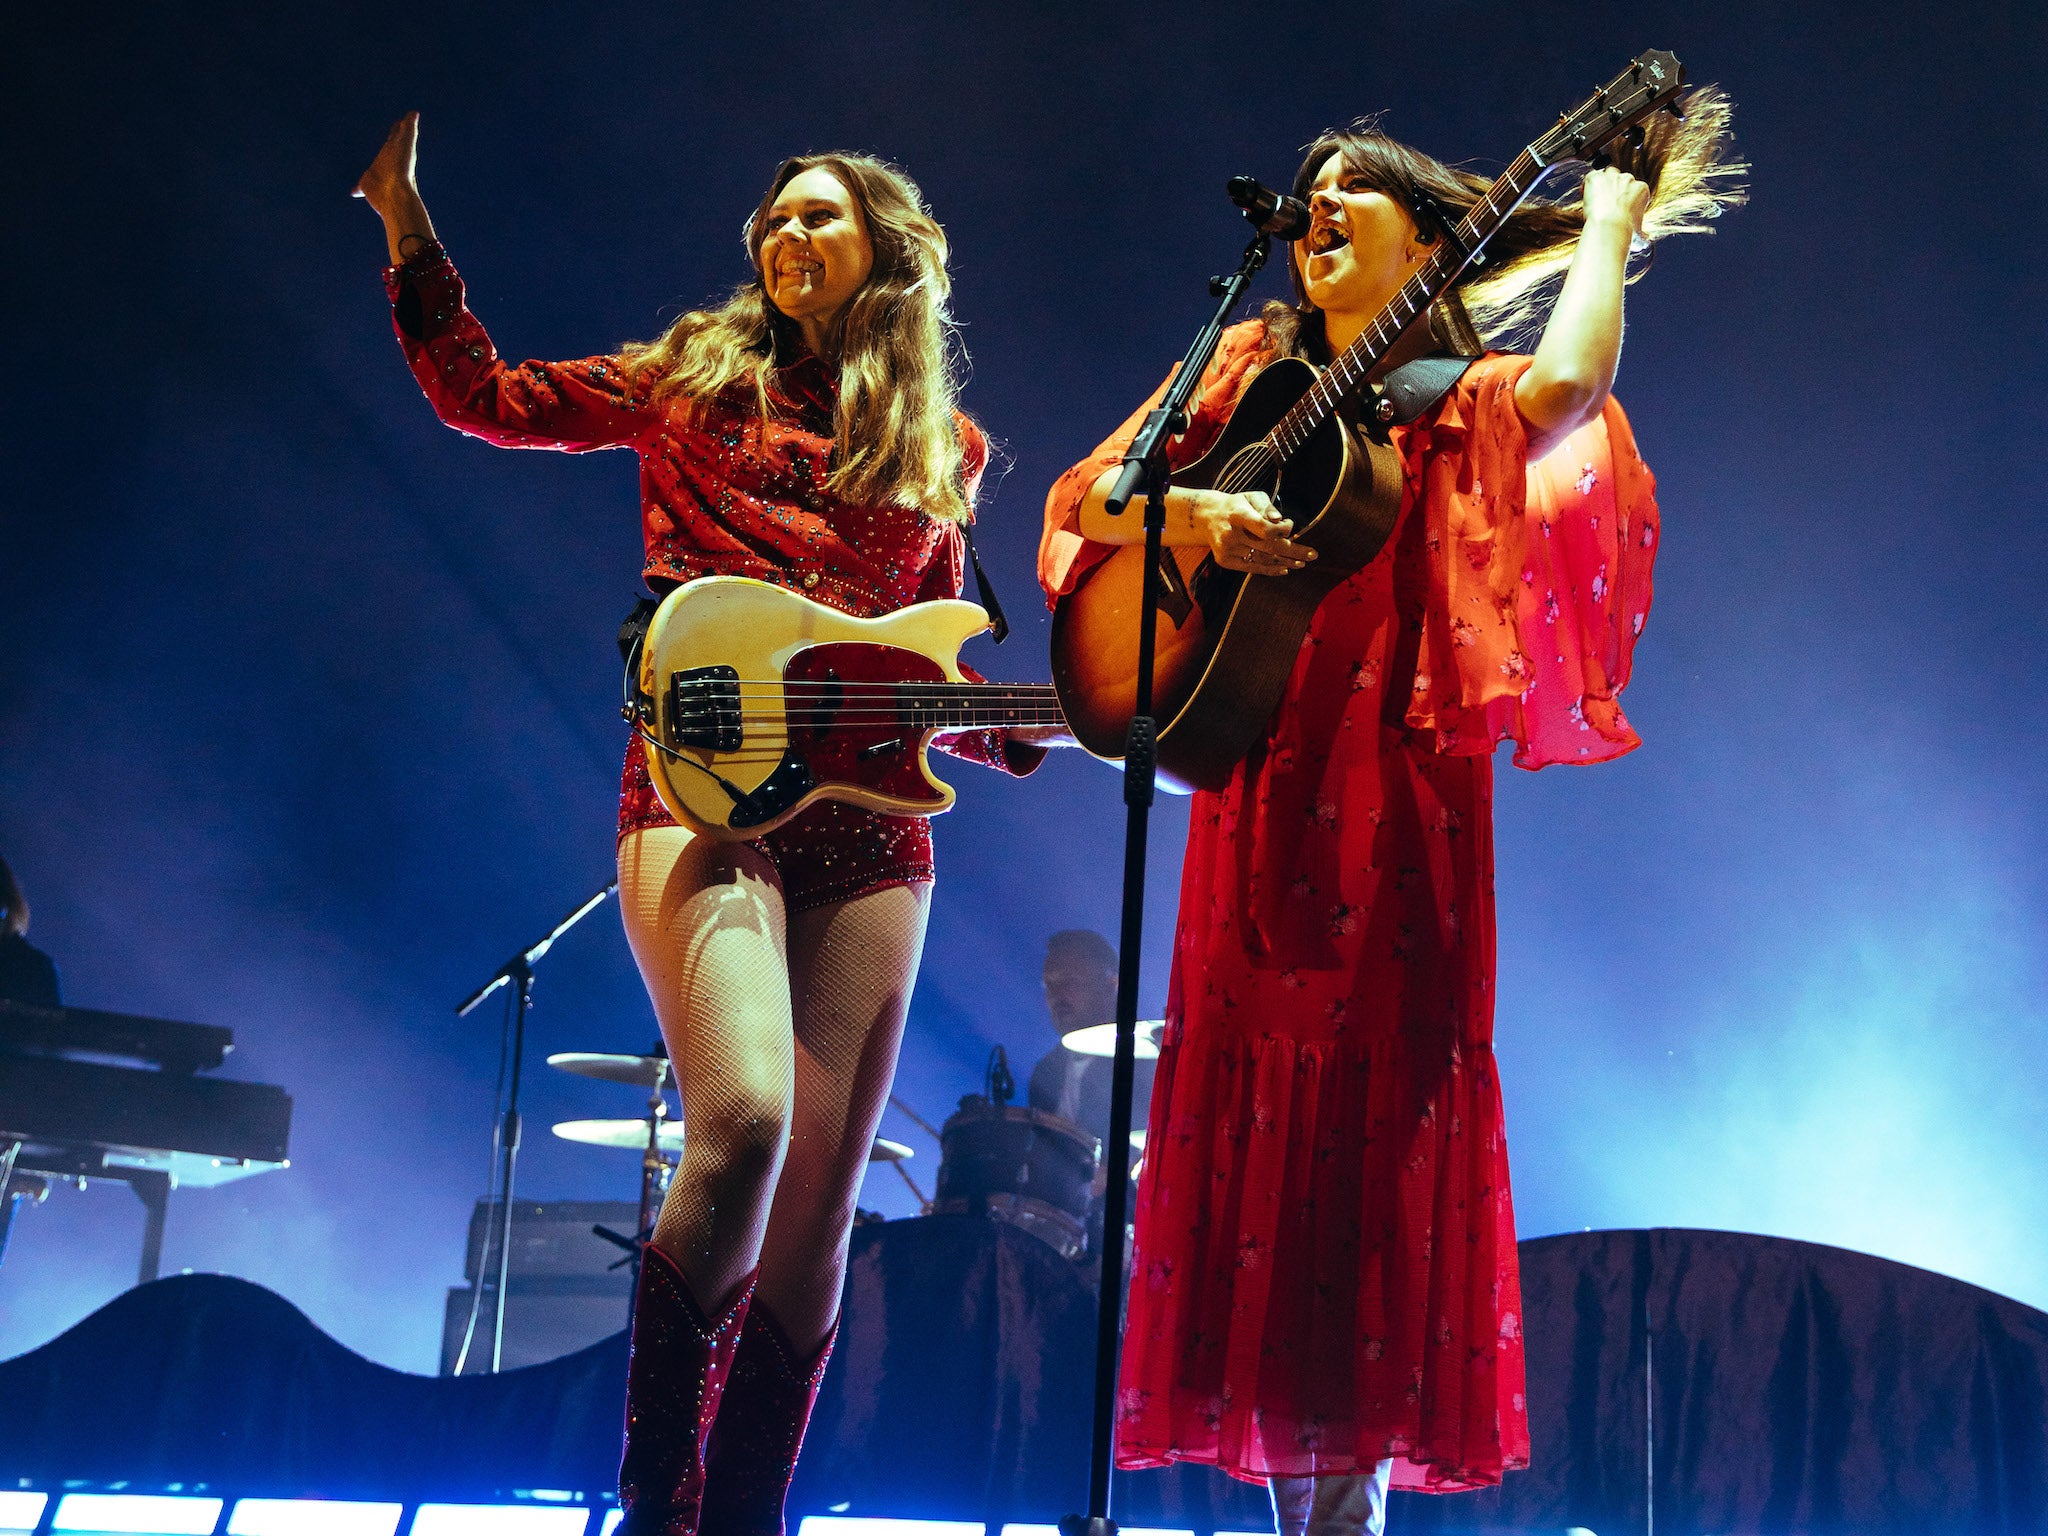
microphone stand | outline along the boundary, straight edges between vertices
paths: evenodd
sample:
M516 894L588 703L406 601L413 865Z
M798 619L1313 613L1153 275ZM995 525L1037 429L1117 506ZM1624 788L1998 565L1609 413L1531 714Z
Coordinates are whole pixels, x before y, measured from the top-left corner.
M1237 270L1227 278L1212 278L1208 288L1219 304L1185 355L1159 405L1149 413L1127 453L1105 510L1120 517L1135 495L1144 495L1145 560L1140 615L1135 711L1127 733L1123 797L1127 808L1119 947L1119 978L1112 1076L1103 1257L1099 1295L1088 1514L1063 1516L1058 1525L1062 1536L1118 1536L1109 1512L1123 1292L1124 1240L1129 1188L1129 1156L1148 823L1156 786L1156 723L1152 717L1156 635L1166 498L1172 481L1165 445L1187 426L1186 409L1234 310L1269 257L1272 237L1260 230L1246 248Z
M510 1252L510 1227L515 1166L521 1135L521 1121L518 1109L525 1028L531 1005L534 964L547 953L553 943L618 889L615 881L587 898L541 939L516 954L455 1008L457 1017L466 1016L503 985L512 984L518 989L506 1111L500 1128L501 1168L501 1197L496 1215L498 1268L494 1308L491 1374L501 1370ZM474 1285L480 1290L483 1283L483 1268L490 1254L492 1234L487 1223ZM463 1358L457 1361L456 1374L460 1374L469 1343L465 1339Z

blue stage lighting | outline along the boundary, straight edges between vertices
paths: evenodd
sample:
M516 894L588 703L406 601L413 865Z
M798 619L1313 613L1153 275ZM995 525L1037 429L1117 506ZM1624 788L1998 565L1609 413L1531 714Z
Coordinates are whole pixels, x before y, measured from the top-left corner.
M404 1507L397 1503L288 1499L244 1498L236 1502L227 1527L228 1536L394 1536Z
M212 1536L224 1503L223 1499L159 1495L103 1494L74 1493L63 1496L51 1526L51 1532L88 1536Z
M619 1509L612 1509L605 1514L599 1528L599 1536L612 1536L624 1519L623 1510Z
M987 1528L983 1523L839 1516L805 1516L797 1536L982 1536Z
M409 1530L409 1536L584 1536L591 1519L588 1508L551 1507L543 1505L482 1505L424 1504L419 1506Z
M0 1491L0 1536L26 1536L38 1527L49 1496L43 1492Z

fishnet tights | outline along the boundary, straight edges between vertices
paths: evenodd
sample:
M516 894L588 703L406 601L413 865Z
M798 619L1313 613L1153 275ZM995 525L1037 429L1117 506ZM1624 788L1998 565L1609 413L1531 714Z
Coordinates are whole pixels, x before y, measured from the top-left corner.
M679 1264L701 1306L715 1314L758 1260L761 1270L756 1295L770 1307L801 1359L821 1344L837 1314L854 1203L893 1074L924 935L929 886L896 887L787 915L776 867L752 848L695 837L682 828L660 827L631 834L620 843L620 903L625 929L677 1072L684 1108L684 1157L656 1223L653 1241Z

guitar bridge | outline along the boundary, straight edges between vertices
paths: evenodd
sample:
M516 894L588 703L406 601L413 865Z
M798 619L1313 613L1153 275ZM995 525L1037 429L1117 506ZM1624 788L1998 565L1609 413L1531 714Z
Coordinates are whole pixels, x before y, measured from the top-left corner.
M723 665L688 669L670 674L670 739L675 746L720 752L736 752L743 744L744 734L737 669Z

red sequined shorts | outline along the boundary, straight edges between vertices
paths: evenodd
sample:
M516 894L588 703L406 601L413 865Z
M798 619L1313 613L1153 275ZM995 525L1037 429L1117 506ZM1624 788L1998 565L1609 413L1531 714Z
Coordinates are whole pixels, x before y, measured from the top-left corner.
M745 843L769 859L780 874L786 911L795 911L843 901L894 886L931 882L936 877L928 818L895 816L832 800L819 800L774 831ZM618 837L652 828L678 825L654 791L642 744L637 738L629 740L622 777Z

